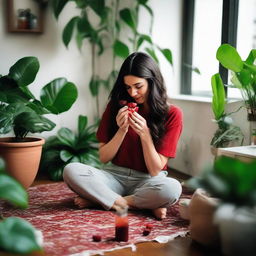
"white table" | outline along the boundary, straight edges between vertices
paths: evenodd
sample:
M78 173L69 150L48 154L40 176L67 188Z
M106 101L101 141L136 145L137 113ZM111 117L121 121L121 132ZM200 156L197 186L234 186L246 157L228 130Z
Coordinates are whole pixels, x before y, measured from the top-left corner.
M248 146L233 147L223 148L218 148L218 152L217 155L220 156L222 155L238 159L245 162L250 162L254 160L256 160L256 145L252 145Z

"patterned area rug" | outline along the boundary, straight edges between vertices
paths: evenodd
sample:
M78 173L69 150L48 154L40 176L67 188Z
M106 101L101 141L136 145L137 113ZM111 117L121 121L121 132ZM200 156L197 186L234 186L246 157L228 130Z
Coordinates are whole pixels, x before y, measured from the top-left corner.
M35 186L28 189L30 200L29 209L23 210L17 209L3 202L0 202L0 211L5 217L14 216L21 217L27 220L39 230L41 230L43 235L43 245L45 253L52 256L64 256L71 255L82 256L97 254L102 254L106 251L130 246L135 249L135 243L146 241L153 241L166 242L178 236L185 236L188 232L188 222L180 218L178 211L178 203L168 209L167 218L161 221L156 220L149 211L129 211L128 217L129 219L129 242L120 242L114 241L114 235L115 231L114 222L114 212L97 209L86 209L80 210L75 207L73 203L73 199L76 195L62 182L49 184ZM153 228L149 235L143 237L143 230L148 223L153 224ZM91 235L100 235L102 238L101 242L94 242ZM192 196L184 191L181 198L189 198Z

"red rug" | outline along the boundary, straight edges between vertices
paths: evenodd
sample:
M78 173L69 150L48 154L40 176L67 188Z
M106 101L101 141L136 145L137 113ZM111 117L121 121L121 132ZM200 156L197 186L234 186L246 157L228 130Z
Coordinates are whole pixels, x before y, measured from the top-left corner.
M3 202L0 202L0 211L4 217L14 216L21 217L27 220L39 230L41 230L43 235L43 245L45 253L52 256L80 255L91 255L126 246L130 246L134 249L136 243L146 241L170 240L178 236L185 236L188 231L188 222L180 218L177 204L168 209L167 218L161 221L155 219L150 212L144 211L129 211L129 242L118 242L114 241L114 213L110 211L88 209L78 210L73 203L73 198L76 196L63 182L50 184L34 186L28 189L30 200L29 209L24 210L16 209ZM147 223L153 224L153 228L151 232L148 236L143 236L143 230ZM92 236L98 233L102 238L102 242L93 242ZM181 198L190 198L189 193L183 193Z

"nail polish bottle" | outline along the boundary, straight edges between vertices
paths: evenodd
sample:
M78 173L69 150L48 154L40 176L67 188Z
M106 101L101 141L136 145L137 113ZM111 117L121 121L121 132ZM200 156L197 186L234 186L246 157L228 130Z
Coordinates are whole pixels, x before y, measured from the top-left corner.
M128 217L127 215L128 211L128 207L120 207L116 210L115 221L115 240L118 241L123 241L127 242L129 238L129 230Z

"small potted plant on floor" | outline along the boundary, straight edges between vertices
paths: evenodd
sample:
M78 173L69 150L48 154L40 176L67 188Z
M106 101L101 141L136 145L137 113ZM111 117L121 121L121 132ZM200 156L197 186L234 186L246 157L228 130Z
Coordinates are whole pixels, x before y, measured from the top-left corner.
M0 251L15 253L25 254L30 253L34 251L42 251L42 250L38 235L39 233L29 222L23 219L15 217L11 217L5 218L1 215L0 220ZM4 162L0 157L0 199L3 199L16 206L22 208L28 208L28 197L27 193L21 185L14 179L5 173Z
M73 162L78 162L90 165L98 168L102 166L98 154L98 142L95 130L98 125L98 123L93 124L88 126L88 120L87 116L79 115L78 120L77 132L73 132L69 129L64 127L58 130L57 134L48 138L45 143L43 147L43 152L40 167L41 172L47 171L51 179L57 181L62 180L63 169L68 163Z
M47 114L59 114L70 109L77 98L78 93L76 86L65 78L58 78L51 81L41 89L40 99L36 99L28 87L35 79L39 68L39 60L35 57L25 57L18 60L9 70L8 74L0 77L0 134L14 133L15 137L4 137L0 138L0 155L5 159L7 167L7 171L21 183L26 188L30 186L36 176L39 165L44 138L28 137L27 135L33 133L40 133L44 131L50 131L55 127L55 123L44 116Z
M239 89L242 95L244 102L244 104L247 110L247 118L250 123L250 135L252 137L253 129L256 129L256 66L255 62L256 56L256 49L252 49L244 62L235 48L228 44L223 44L218 48L216 56L221 65L231 71L231 79L232 85Z
M242 255L251 256L255 255L256 249L255 236L256 238L256 162L248 163L242 162L236 159L225 157L219 157L212 166L211 166L199 176L191 178L187 183L188 186L195 189L200 188L209 193L209 195L220 200L217 209L214 214L214 221L219 229L221 240L221 247L224 255Z

